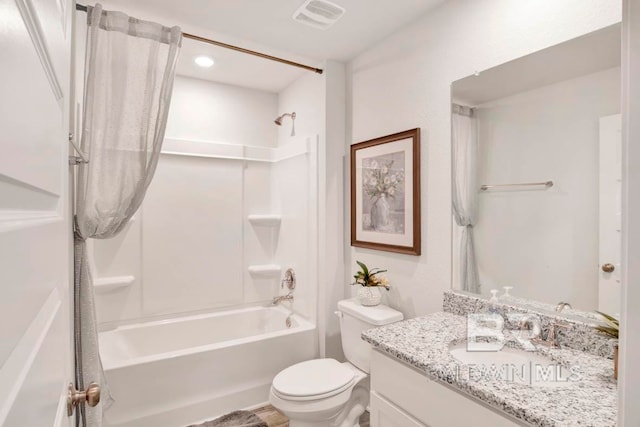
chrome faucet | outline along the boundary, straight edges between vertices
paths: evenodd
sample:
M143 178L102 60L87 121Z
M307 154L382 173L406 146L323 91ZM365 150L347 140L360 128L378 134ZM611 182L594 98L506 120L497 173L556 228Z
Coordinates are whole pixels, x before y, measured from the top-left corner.
M276 305L283 301L293 301L294 299L292 292L290 292L286 295L283 295L274 297L272 301L272 305Z
M556 307L555 310L557 312L561 312L566 308L571 309L572 307L569 303L565 302L559 302Z
M534 340L539 339L542 330L541 329L540 319L535 315L529 314L525 314L520 318L519 326L520 330L529 329L531 331L529 339ZM526 327L530 324L530 328Z
M518 326L519 332L513 336L523 347L526 351L531 351L535 350L535 342L540 339L541 329L541 324L538 316L531 314L524 314L519 317ZM525 336L523 331L530 331Z
M561 348L558 340L558 329L568 329L571 325L564 323L560 323L556 322L551 325L547 334L546 340L538 339L537 342L545 345L551 348Z
M285 272L284 277L281 283L281 288L287 287L289 291L288 295L283 295L274 297L272 301L272 305L276 305L283 301L294 301L293 291L296 286L296 276L294 271L292 268L288 268Z

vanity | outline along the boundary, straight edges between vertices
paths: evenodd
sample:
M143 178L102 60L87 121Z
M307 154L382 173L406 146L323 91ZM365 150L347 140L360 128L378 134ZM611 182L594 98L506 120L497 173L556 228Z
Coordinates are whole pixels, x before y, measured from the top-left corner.
M556 320L571 325L571 330L559 338L566 344L556 350L540 344L535 351L524 352L507 344L502 351L473 353L469 352L470 357L481 357L474 363L465 363L460 360L475 362L462 356L467 330L467 316L462 314L486 309L486 302L479 298L450 290L445 296L445 311L367 331L361 337L374 347L371 370L371 425L375 427L550 426L583 426L604 427L616 425L617 409L617 385L613 377L613 363L610 358L612 342L598 335L588 322L575 321L565 316L557 316L538 313L545 328ZM539 366L545 371L541 379L519 369L515 375L477 370L488 360L489 364L518 366L517 358L525 354L522 365ZM502 314L517 312L532 314L520 306L500 305Z
M523 426L509 415L499 413L477 400L456 391L449 386L431 379L414 367L380 351L374 351L372 362L371 423L375 426L419 427L430 426L471 426L476 424L476 420L481 419L488 425L499 427Z

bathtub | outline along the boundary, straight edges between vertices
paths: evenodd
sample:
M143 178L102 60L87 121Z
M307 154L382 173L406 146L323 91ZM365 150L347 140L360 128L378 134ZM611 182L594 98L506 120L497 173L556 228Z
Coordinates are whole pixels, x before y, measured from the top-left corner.
M267 402L271 381L279 371L291 365L317 356L316 328L309 322L295 314L291 317L291 326L287 328L286 321L291 312L283 307L252 307L240 309L122 326L99 334L100 349L106 378L116 402L105 412L105 427L180 427L210 419L237 409L254 407Z

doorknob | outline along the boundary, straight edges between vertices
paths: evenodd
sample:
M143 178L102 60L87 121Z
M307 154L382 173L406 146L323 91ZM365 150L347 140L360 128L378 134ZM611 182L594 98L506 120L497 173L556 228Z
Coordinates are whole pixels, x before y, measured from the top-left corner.
M91 382L85 391L78 391L72 383L69 384L67 402L67 412L68 416L72 416L76 407L86 402L91 407L95 407L100 401L100 387L96 382Z
M614 272L615 268L614 264L608 263L606 263L602 265L602 271L608 273Z

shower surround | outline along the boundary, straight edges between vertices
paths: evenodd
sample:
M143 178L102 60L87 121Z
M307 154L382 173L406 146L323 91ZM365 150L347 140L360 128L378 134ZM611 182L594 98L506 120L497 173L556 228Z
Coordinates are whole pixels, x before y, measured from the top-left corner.
M156 175L143 204L122 233L110 240L97 240L88 247L95 281L97 317L108 382L113 384L115 403L104 415L108 426L174 426L209 420L236 409L256 407L267 402L269 382L283 367L318 356L322 349L318 342L319 214L324 206L317 204L326 182L324 169L325 149L318 118L305 105L316 103L308 85L277 93L178 76L175 81L172 104ZM293 326L288 330L280 309L267 308L275 294L284 293L279 284L285 268L294 268L297 278L293 304L283 303L280 307L294 310ZM273 121L279 111L291 111L290 102L299 106L297 137L291 137L289 128L281 135ZM282 315L282 330L263 330L262 320ZM145 384L151 391L143 397ZM319 87L321 80L314 81L312 87Z
M92 250L96 275L98 310L106 308L106 316L117 315L118 302L127 316L100 321L100 347L107 379L113 390L115 404L104 414L108 426L129 427L188 425L238 409L265 404L272 377L286 367L318 356L316 321L317 283L317 239L318 143L316 137L300 138L281 148L258 147L166 138L154 181L142 208L119 240L94 243ZM270 306L273 296L279 294L282 273L290 266L295 270L297 281L293 302ZM288 328L285 321L292 312L292 327ZM116 271L115 266L131 268Z

